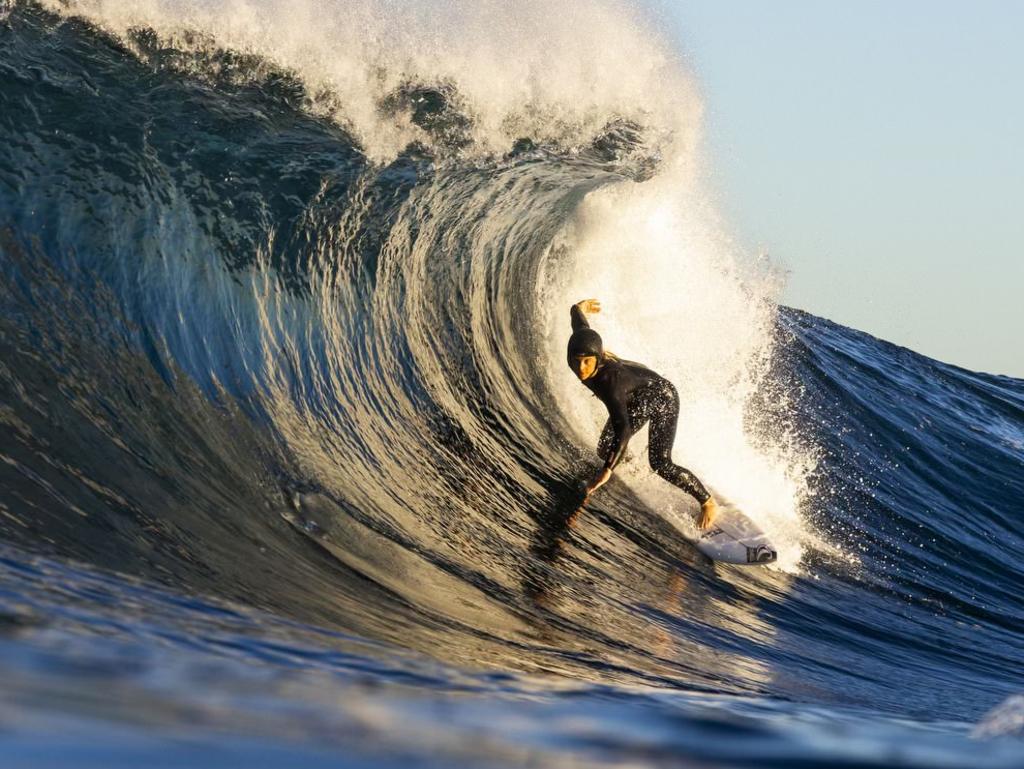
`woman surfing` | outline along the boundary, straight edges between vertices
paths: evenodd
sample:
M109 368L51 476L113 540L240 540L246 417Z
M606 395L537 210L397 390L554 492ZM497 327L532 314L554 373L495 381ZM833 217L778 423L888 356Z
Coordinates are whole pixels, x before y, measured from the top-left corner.
M600 313L600 304L595 298L579 302L571 307L572 334L568 342L567 363L584 385L596 395L608 409L609 418L601 433L597 449L599 456L606 461L600 472L586 486L584 504L594 492L608 481L625 452L629 439L649 421L649 463L655 473L692 496L701 504L700 529L708 529L713 522L718 508L711 495L692 472L672 462L671 453L675 437L679 412L678 392L671 382L641 364L620 359L604 349L600 335L589 326L586 315Z

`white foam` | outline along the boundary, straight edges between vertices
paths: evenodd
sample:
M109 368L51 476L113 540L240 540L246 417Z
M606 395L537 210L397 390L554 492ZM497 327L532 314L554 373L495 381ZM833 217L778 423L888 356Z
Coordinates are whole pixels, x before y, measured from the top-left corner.
M687 132L697 124L677 116L690 114L698 98L674 53L654 26L627 4L606 0L587 2L554 2L550 0L454 0L418 3L304 0L44 0L45 5L60 13L81 15L126 40L131 27L148 27L181 48L219 47L254 53L295 72L314 93L323 89L338 97L336 117L351 128L371 156L384 161L422 134L416 126L398 124L378 111L380 99L408 80L454 85L475 120L474 136L480 151L507 151L518 136L582 142L600 130L612 116L628 117L661 130L682 132L677 141L693 144ZM191 30L203 33L201 37L183 35Z
M972 736L979 738L989 738L1005 736L1011 736L1024 737L1024 695L1019 695L1010 696L998 706L984 716L972 732Z

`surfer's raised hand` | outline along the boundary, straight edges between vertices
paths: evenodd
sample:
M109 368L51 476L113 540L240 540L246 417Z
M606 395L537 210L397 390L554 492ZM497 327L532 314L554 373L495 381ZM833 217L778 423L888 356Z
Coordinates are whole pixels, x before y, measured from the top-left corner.
M701 517L698 525L700 529L704 530L710 528L717 514L717 505L713 498L709 497L703 504L701 510Z
M595 314L600 313L601 307L600 302L596 299L585 299L577 303L576 306L579 310L585 314Z

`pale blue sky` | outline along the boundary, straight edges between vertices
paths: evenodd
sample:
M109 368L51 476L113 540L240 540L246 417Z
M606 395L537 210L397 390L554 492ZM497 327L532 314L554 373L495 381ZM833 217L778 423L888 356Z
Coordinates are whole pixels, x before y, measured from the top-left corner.
M739 241L753 251L766 251L790 272L784 302L869 332L937 358L970 368L1024 378L1024 0L856 0L660 0L661 12L695 72L705 97L709 163L722 208Z

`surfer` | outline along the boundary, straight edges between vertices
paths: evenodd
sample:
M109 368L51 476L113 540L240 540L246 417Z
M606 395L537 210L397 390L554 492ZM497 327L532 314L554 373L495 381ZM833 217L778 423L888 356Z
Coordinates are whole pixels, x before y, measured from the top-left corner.
M598 455L606 461L601 470L586 486L584 505L589 496L608 481L625 452L629 439L649 421L649 463L655 473L692 496L701 504L700 529L710 528L717 512L717 506L712 496L692 472L673 463L671 456L677 426L679 403L677 390L671 382L641 364L620 359L604 349L600 335L589 326L586 315L600 313L600 304L595 298L581 301L571 307L572 334L568 342L567 361L574 374L607 406L609 418L602 431L598 444Z

